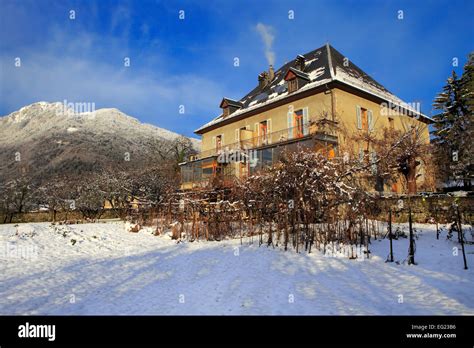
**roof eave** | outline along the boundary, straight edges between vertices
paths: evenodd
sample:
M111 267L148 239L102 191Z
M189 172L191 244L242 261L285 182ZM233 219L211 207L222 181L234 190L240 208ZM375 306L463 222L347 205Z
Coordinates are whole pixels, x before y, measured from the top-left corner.
M322 85L327 85L330 83L338 82L343 84L349 87L354 88L365 93L372 95L375 97L388 102L394 102L385 97L351 84L336 78L332 78L329 82L318 84L304 91L311 91L318 88ZM195 134L200 135L204 134L210 128L215 129L222 121L231 119L233 118L227 118L213 124L208 124L212 122L212 121L194 131ZM298 92L288 95L281 99L246 111L242 110L243 112L238 116L243 116L250 112L254 112L260 109L272 104L277 101L282 101L286 99L291 96L297 95L299 91ZM423 118L427 121L426 123L430 124L435 123L433 119L422 113L415 112L414 110L406 110L418 114L422 118ZM220 115L213 120L215 120L223 115Z
M248 113L252 113L261 109L272 105L272 104L280 102L285 100L288 98L293 98L298 95L303 93L307 93L317 89L334 81L333 80L325 81L324 80L308 89L299 90L286 96L281 99L277 99L272 101L267 104L260 105L257 107L246 110L247 109L240 109L241 113L221 119L219 122L211 123L223 115L216 117L211 121L199 128L194 131L195 134L200 135L204 134L207 130L211 130L217 128L216 126L220 125L222 121L227 121L231 120L234 116L240 116L240 117L244 116ZM314 83L310 81L309 83ZM314 81L315 83L319 81Z
M396 100L391 100L388 98L384 96L366 89L360 87L343 80L342 80L336 76L333 80L339 82L348 86L352 88L354 88L363 92L374 96L382 100L396 104L397 104ZM411 113L418 115L423 118L425 118L428 122L425 123L431 124L436 122L431 118L424 114L415 110L409 109L405 107L402 104L401 108ZM393 94L394 97L399 99L399 98L394 95ZM404 101L400 99L401 100L399 101Z

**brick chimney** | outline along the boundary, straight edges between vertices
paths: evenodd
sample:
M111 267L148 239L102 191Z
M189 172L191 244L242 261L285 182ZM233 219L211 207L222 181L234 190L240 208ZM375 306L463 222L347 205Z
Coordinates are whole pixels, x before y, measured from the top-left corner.
M270 65L269 68L268 77L268 81L269 83L274 79L275 75L273 65Z
M262 88L269 84L274 78L275 76L274 69L272 65L270 65L269 68L268 73L267 71L263 71L258 77L259 85L260 88Z
M295 68L301 71L304 71L305 65L305 57L301 55L299 55L296 57Z
M262 88L266 86L268 82L268 73L265 71L260 74L259 73L258 79L259 83L259 87Z

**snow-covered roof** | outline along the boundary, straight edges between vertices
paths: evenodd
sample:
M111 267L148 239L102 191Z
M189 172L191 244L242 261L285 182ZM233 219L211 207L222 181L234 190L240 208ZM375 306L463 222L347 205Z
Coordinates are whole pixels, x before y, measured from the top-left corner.
M239 108L243 106L241 102L233 100L229 98L224 97L221 102L220 107L221 107L225 104Z
M305 61L305 65L303 70L296 69L297 65L297 59L292 60L276 70L272 81L263 87L259 86L256 87L239 101L240 109L225 117L221 114L209 122L197 129L195 133L200 134L209 127L214 126L225 120L226 122L231 119L248 112L283 99L289 96L284 78L288 70L296 71L309 79L309 82L295 92L291 94L292 96L301 92L335 81L342 83L387 101L395 105L400 105L412 113L417 114L429 121L433 120L411 107L376 81L329 44L327 44L321 47L303 55Z
M296 76L303 79L310 80L309 74L308 74L297 69L293 67L290 67L288 70L288 72L291 72ZM284 74L287 75L288 73Z

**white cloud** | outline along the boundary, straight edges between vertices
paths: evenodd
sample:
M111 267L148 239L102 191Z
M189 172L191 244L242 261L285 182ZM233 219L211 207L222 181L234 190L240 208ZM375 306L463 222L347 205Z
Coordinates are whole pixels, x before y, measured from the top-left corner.
M104 107L116 107L129 114L142 120L162 127L184 131L186 125L182 118L189 114L201 116L203 121L210 119L209 110L218 110L217 102L222 94L221 87L217 83L202 76L194 74L172 74L167 71L166 57L162 57L157 54L134 52L118 37L104 38L84 32L75 33L74 37L57 30L51 43L34 51L20 53L23 65L19 68L14 67L14 57L5 55L0 56L1 72L0 100L5 110L14 111L27 104L42 100L49 101L94 102L97 108ZM131 56L131 65L128 69L123 63L124 56ZM179 105L185 105L186 115L179 115Z

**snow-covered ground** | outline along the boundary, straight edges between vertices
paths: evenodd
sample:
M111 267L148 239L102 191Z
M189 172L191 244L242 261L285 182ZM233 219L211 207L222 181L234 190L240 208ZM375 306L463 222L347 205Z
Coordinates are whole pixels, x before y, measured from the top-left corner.
M388 240L372 240L371 258L360 261L337 257L326 257L316 250L310 254L258 246L257 239L252 246L246 238L241 246L239 240L219 242L187 242L177 243L168 236L152 236L151 229L133 233L127 232L122 222L111 222L53 227L50 223L32 223L16 225L0 225L0 314L269 314L318 314L322 315L381 314L474 314L474 245L466 245L468 270L463 269L462 253L453 256L453 248L459 246L456 241L446 241L446 230L437 241L433 225L415 225L418 231L416 266L406 265L408 239L394 240L395 259L401 263L384 263L388 252Z

